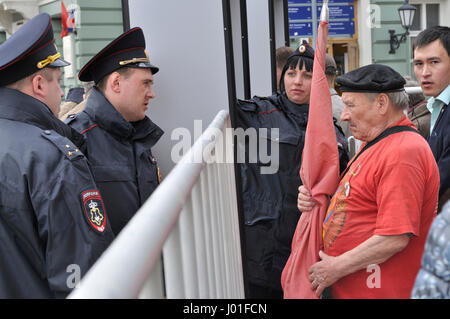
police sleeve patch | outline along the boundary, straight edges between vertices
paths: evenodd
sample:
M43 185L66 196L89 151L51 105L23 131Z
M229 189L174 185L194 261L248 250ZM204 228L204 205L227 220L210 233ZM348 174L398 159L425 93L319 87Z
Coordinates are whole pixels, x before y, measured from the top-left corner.
M106 225L106 213L102 199L100 194L98 190L87 190L81 193L81 197L86 218L87 218L88 224L92 226L97 232L103 233L105 229Z

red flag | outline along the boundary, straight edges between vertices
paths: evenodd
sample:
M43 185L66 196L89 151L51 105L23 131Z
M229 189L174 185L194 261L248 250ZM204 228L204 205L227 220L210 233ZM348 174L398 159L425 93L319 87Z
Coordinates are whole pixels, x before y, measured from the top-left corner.
M328 206L330 196L334 194L339 180L339 159L336 136L333 122L331 97L325 73L325 59L328 30L327 18L321 18L318 33L315 53L308 121L300 171L300 175L304 185L309 190L316 204L312 211L301 215L293 238L291 254L282 273L281 281L284 293L284 298L318 298L312 289L309 279L308 269L315 263L319 261L318 251L323 249L322 224L324 220ZM322 10L327 12L326 1Z
M69 16L67 12L66 8L63 1L61 1L61 21L62 25L61 38L62 38L68 35L69 31L68 30L68 24L67 24Z

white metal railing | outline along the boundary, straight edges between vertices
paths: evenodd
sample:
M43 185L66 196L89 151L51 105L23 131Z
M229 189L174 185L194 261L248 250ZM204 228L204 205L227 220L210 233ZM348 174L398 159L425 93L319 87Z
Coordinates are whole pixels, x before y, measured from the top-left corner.
M405 90L407 94L412 94L423 93L422 89L419 85L418 87L405 87Z
M211 159L220 140L218 136L230 127L228 111L220 111L214 120L192 147L139 210L109 247L84 277L68 298L244 298L244 290L234 168L232 161L218 162ZM233 152L231 134L222 134L225 140L227 152ZM163 252L163 264L161 260L161 252Z
M362 143L363 142L357 139L353 136L350 136L348 139L349 156L350 160L358 151Z

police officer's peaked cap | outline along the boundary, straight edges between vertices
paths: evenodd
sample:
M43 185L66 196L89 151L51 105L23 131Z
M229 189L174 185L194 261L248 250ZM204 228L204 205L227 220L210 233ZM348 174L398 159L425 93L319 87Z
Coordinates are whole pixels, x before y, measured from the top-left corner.
M309 44L307 41L303 40L302 44L291 54L289 58L296 56L306 57L307 58L314 59L314 50Z
M340 90L343 92L371 92L376 93L389 92L402 91L406 82L400 74L388 66L380 64L373 64L364 66L347 73L339 77L336 81L340 86Z
M146 68L150 68L153 75L158 72L159 68L151 64L148 53L145 49L145 40L142 28L136 27L124 33L111 42L96 55L83 67L78 76L81 81L94 81L96 84L107 75L123 67Z
M71 64L61 59L54 41L53 31L50 16L46 13L41 13L33 18L21 27L8 39L0 46L0 87L13 83L30 75L46 67L63 67Z

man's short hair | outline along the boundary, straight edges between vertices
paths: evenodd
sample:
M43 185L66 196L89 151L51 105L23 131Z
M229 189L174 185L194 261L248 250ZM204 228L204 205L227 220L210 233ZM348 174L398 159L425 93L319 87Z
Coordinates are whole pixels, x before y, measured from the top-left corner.
M46 67L32 74L13 83L6 85L7 89L8 88L19 90L23 88L25 84L31 81L34 76L40 75L46 79L48 81L52 81L53 79L53 74L52 70L56 69L57 68Z
M133 68L129 67L122 67L109 74L104 77L98 82L96 86L98 90L104 93L106 89L107 81L110 75L116 72L118 73L126 79L127 78L131 75L132 71Z
M289 57L294 51L294 49L290 47L284 46L276 49L276 61L277 67L282 68L283 68L286 63L286 62Z
M337 66L335 61L333 57L327 53L325 57L325 73L327 77L332 77L337 75Z
M408 108L409 104L409 99L408 94L404 91L399 91L395 92L389 92L383 93L387 95L392 104L395 109L400 110L404 110ZM368 93L364 93L369 101L373 102L379 94L383 94L381 93L367 92Z
M414 49L423 47L438 39L439 39L446 50L448 55L450 56L450 28L443 26L436 26L423 30L416 38L414 44Z

